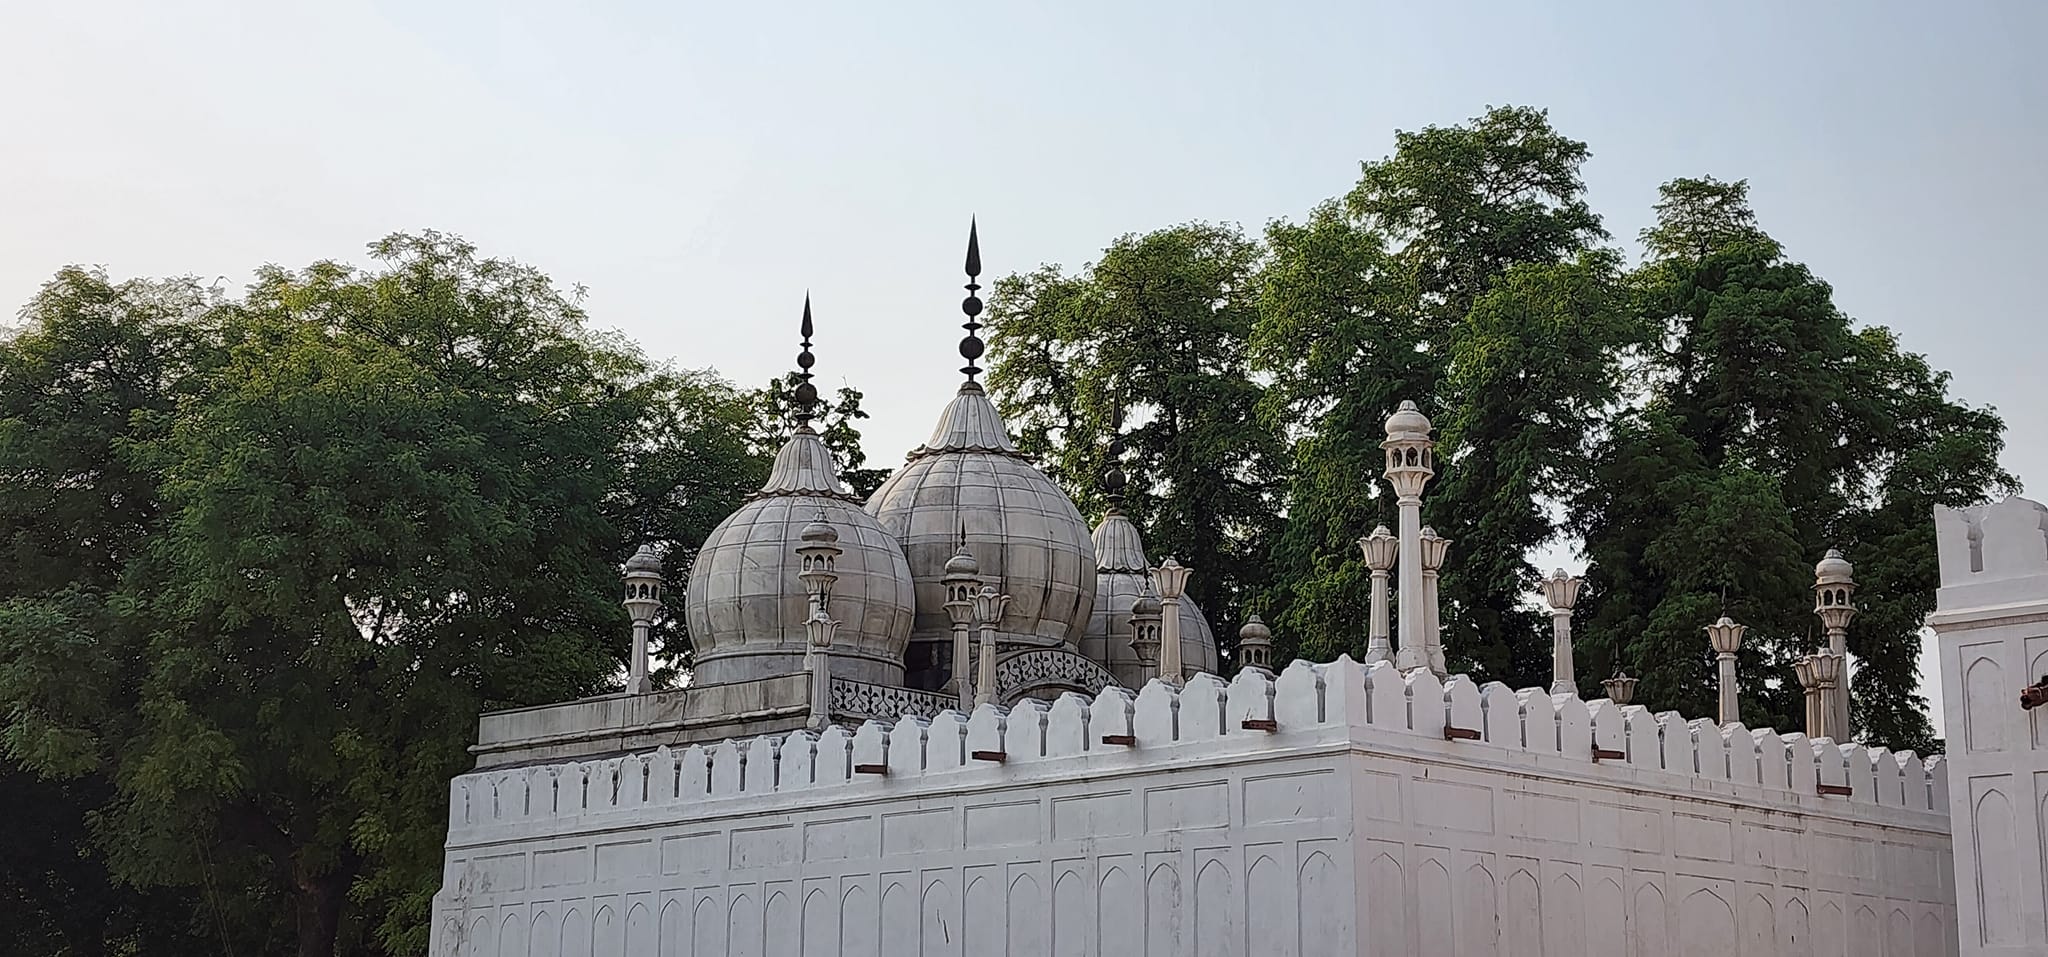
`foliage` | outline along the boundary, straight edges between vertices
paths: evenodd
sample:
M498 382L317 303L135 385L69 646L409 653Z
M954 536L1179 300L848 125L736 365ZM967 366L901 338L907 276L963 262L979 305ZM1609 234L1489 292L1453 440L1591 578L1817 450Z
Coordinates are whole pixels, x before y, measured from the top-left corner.
M1214 621L1235 621L1251 596L1266 585L1266 543L1278 524L1274 499L1282 446L1257 413L1265 390L1252 378L1247 345L1257 310L1258 247L1232 227L1195 223L1117 239L1095 263L1070 276L1054 265L998 281L990 303L991 388L1026 452L1039 459L1091 515L1111 505L1100 479L1112 466L1105 451L1122 417L1127 456L1119 465L1131 478L1116 504L1141 528L1152 560L1171 556L1195 569L1188 592Z
M1556 133L1541 110L1500 106L1464 125L1397 133L1395 154L1363 165L1359 182L1341 201L1318 206L1304 223L1274 223L1254 350L1274 379L1274 410L1288 425L1294 452L1287 525L1275 553L1282 640L1321 656L1363 647L1367 575L1353 541L1377 524L1395 525L1394 502L1377 487L1383 419L1403 398L1416 401L1441 429L1440 472L1425 499L1425 519L1454 542L1442 579L1446 652L1483 676L1540 685L1546 660L1535 617L1523 604L1537 577L1525 556L1558 532L1543 500L1571 485L1584 438L1618 397L1619 359L1633 332L1616 300L1617 257L1594 244L1605 236L1585 201L1579 169L1589 154L1585 145Z
M1643 319L1656 333L1638 371L1646 388L1643 407L1619 418L1595 455L1600 463L1577 511L1592 564L1583 643L1593 660L1643 670L1640 698L1659 707L1699 708L1712 699L1711 663L1697 629L1724 612L1751 626L1742 657L1745 718L1796 727L1802 706L1791 664L1822 642L1810 606L1811 564L1833 545L1857 563L1859 616L1850 629L1856 724L1871 741L1924 749L1932 742L1924 701L1914 693L1919 632L1937 585L1930 513L1932 506L1973 504L2014 484L1998 465L2002 426L1995 414L1949 400L1946 380L1882 328L1855 329L1832 302L1831 290L1759 228L1743 182L1677 179L1663 188L1657 223L1642 235L1649 257L1632 277Z
M624 647L616 563L640 540L695 542L759 480L759 463L737 444L698 441L746 420L738 394L722 383L650 369L632 350L584 331L581 309L532 269L479 257L459 240L395 235L371 248L386 267L373 273L324 262L299 271L266 268L241 302L202 303L183 285L172 309L76 270L61 275L27 312L28 330L7 344L0 387L0 468L17 562L68 549L102 574L12 575L0 631L0 681L7 755L49 778L103 772L114 787L94 815L96 842L116 879L136 884L203 888L223 874L250 875L305 955L366 948L416 952L424 944L426 904L438 880L446 779L463 769L480 709L579 697L614 685ZM39 439L97 424L49 449Z

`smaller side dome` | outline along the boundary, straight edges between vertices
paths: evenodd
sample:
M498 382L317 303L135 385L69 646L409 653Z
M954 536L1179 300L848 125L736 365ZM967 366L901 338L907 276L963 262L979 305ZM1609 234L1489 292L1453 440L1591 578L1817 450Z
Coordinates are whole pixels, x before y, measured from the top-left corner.
M642 544L626 562L624 568L627 573L652 573L658 575L663 571L663 563L660 556L651 545Z
M1164 613L1139 531L1119 510L1111 509L1091 536L1098 556L1095 605L1081 643L1082 653L1105 667L1126 687L1142 687L1148 667L1132 646L1131 615L1141 610ZM1179 600L1181 653L1184 669L1190 674L1198 672L1218 673L1220 665L1215 633L1198 604L1189 597Z
M801 534L801 539L806 542L824 544L836 543L839 539L839 534L833 526L819 519L815 519L805 526Z

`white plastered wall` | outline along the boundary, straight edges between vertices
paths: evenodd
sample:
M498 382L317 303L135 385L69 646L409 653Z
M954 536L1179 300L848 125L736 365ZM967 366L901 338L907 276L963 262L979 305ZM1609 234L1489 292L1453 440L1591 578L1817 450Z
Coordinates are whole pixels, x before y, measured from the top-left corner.
M445 885L434 906L433 954L661 954L1435 955L1950 954L1955 927L1942 761L1649 714L1640 709L1399 672L1341 660L1326 667L1297 663L1276 680L1251 670L1229 685L1198 675L1180 693L1154 682L1134 698L1123 692L914 720L594 762L474 773L453 782Z

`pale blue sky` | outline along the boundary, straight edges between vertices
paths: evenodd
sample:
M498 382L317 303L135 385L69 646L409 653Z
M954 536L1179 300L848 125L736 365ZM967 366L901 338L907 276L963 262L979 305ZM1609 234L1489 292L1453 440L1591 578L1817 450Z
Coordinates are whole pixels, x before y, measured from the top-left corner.
M1720 3L969 4L15 3L0 11L0 295L10 310L63 262L102 263L118 275L189 273L241 284L256 263L359 257L364 243L394 229L439 228L588 287L590 312L664 356L755 384L788 366L802 292L816 296L821 374L868 391L871 455L888 464L921 439L954 381L960 243L968 215L979 214L990 272L1087 261L1114 235L1199 218L1259 226L1345 190L1363 159L1388 153L1394 129L1460 121L1500 102L1547 106L1558 129L1591 144L1590 200L1631 249L1660 182L1680 174L1748 178L1764 226L1837 288L1838 303L1954 372L1956 395L2000 407L2010 427L2006 464L2024 477L2048 476L2038 233L2048 216L2048 69L2039 64L2048 4Z

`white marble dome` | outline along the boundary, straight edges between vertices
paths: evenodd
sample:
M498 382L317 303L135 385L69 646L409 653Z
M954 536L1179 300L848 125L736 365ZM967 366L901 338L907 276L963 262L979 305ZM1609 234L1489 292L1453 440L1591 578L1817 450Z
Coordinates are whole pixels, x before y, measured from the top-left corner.
M1080 648L1083 654L1105 666L1125 687L1140 688L1148 676L1147 667L1132 646L1131 616L1139 600L1159 601L1139 531L1124 515L1112 508L1091 536L1097 555L1096 602ZM1179 607L1183 678L1200 672L1219 673L1219 655L1216 637L1204 614L1192 599L1182 598Z
M948 562L964 544L978 564L980 575L1012 598L997 630L1000 642L1051 647L1076 648L1094 603L1096 558L1086 524L1068 495L1016 451L997 412L978 383L965 383L942 414L929 442L909 454L908 461L875 492L866 506L883 528L902 544L915 583L916 607L913 641L950 641L951 629L942 581Z
M901 548L840 481L829 450L817 434L804 427L779 450L764 489L710 532L692 566L684 608L695 656L693 682L704 686L803 672L809 600L798 575L802 565L797 551L810 527L822 521L835 533L843 552L836 560L830 615L840 623L832 649L833 675L860 681L900 686L914 607L911 573Z

